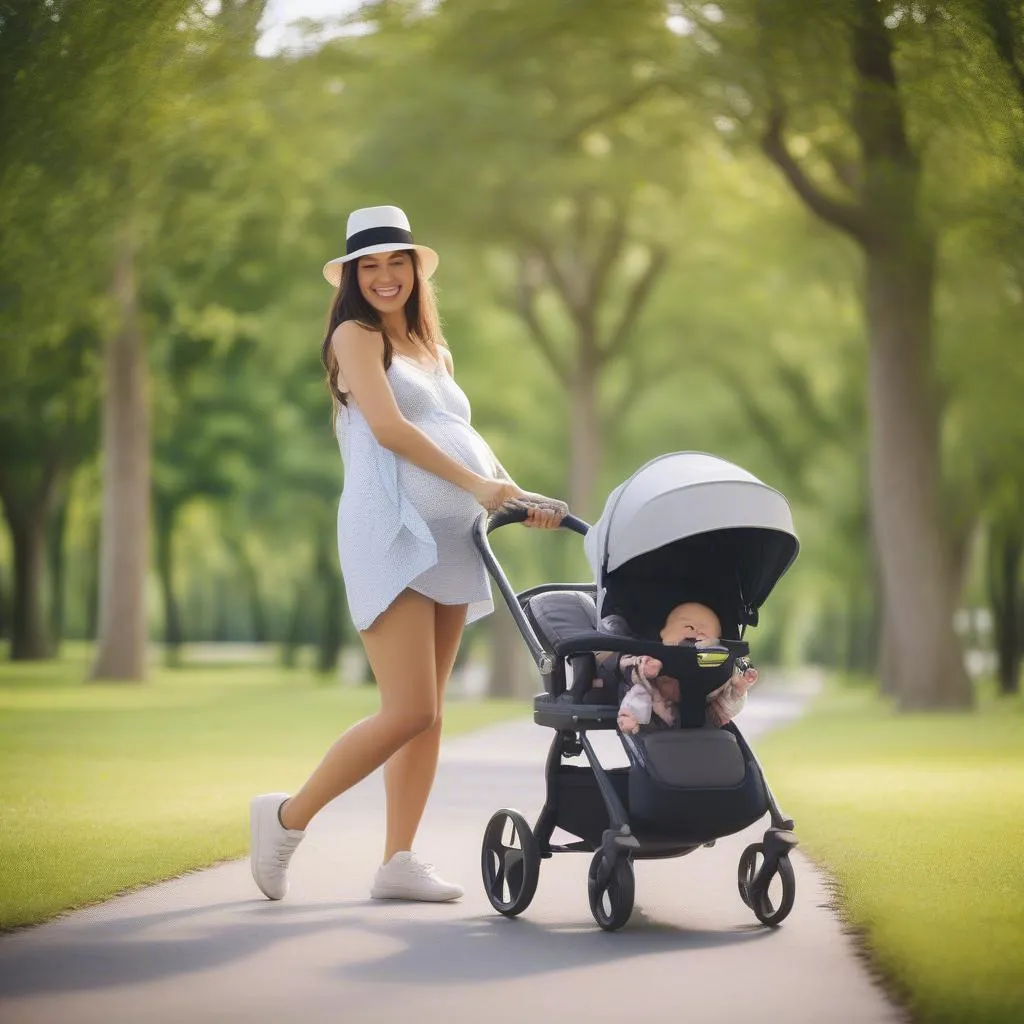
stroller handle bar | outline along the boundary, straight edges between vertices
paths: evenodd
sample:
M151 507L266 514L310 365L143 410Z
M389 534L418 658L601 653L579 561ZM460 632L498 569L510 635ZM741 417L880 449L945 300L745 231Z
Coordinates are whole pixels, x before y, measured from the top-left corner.
M489 534L494 530L506 525L526 521L528 513L527 509L523 507L516 508L501 508L487 516L486 533ZM583 520L571 514L565 514L558 527L571 530L585 536L589 531L590 525Z
M525 642L536 665L543 671L550 671L552 656L540 642L503 570L495 557L488 541L488 535L494 530L506 525L523 522L527 519L527 509L523 507L499 508L493 513L481 512L474 522L473 531L474 542L482 556L487 570L497 586ZM590 524L568 513L561 520L559 526L584 535L590 530Z

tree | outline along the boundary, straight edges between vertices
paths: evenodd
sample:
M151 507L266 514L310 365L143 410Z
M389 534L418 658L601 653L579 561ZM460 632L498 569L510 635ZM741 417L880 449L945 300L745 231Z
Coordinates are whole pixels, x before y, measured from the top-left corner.
M684 100L701 99L713 114L733 126L764 117L763 149L810 211L853 241L862 253L864 314L869 343L869 405L872 518L885 606L899 638L894 672L904 707L969 705L971 695L951 620L958 589L947 530L940 510L939 403L934 372L932 329L936 250L935 229L922 207L922 158L907 124L907 110L896 61L907 48L886 23L887 6L868 0L851 0L807 21L802 5L751 2L717 6L679 4L678 29L703 55L698 74L685 88ZM794 154L786 134L795 117L806 130L801 142L832 172L836 183L829 192Z
M941 494L938 419L932 338L936 243L920 207L921 164L907 131L894 58L895 44L876 0L857 0L850 9L848 25L854 81L850 122L861 152L854 200L834 199L816 184L792 155L784 139L785 101L778 89L763 142L765 151L813 213L851 237L864 253L864 304L870 356L869 381L872 519L880 557L880 573L886 613L900 640L893 650L898 695L904 708L970 705L971 692L952 624L958 589L938 498Z
M8 343L0 347L0 381L0 497L12 539L14 558L14 582L11 615L11 658L21 660L51 657L54 637L43 600L48 530L54 509L63 503L70 474L95 447L97 410L94 363L97 345L96 332L88 325L81 325L59 338L50 349L38 344L28 353Z
M82 94L67 83L95 80L107 55L94 12L83 11L80 4L6 4L0 29L0 132L4 139L0 170L0 218L5 226L4 246L0 252L0 379L3 383L0 495L11 531L16 569L12 618L12 657L36 658L50 655L50 639L42 603L45 541L53 511L63 504L62 492L71 473L95 443L95 355L105 321L93 298L99 278L94 265L103 240L102 217L96 211L103 190L93 166L81 164L88 141L88 114L81 108Z
M31 343L47 319L54 252L69 253L63 269L69 283L63 298L79 308L97 307L94 282L108 273L110 301L85 320L106 335L104 433L107 497L104 506L101 631L99 656L93 672L116 677L139 676L143 670L144 624L143 578L145 569L148 478L148 439L144 397L145 367L136 300L136 262L142 231L139 197L147 170L143 156L180 42L179 19L192 6L184 0L133 1L115 6L62 3L7 5L0 37L7 73L0 84L0 113L6 141L0 204L14 226L15 253L24 253L12 276L17 296L16 318ZM49 230L68 219L69 210L80 215L57 244L46 245Z
M613 3L564 4L545 21L530 4L508 13L502 5L480 3L472 8L479 18L495 17L506 41L505 64L524 63L518 77L527 79L538 64L563 62L568 41L605 40L606 88L594 90L594 109L570 136L578 140L630 113L663 108L666 88L681 96L676 115L701 106L727 129L763 124L762 148L809 210L850 239L861 254L863 310L868 339L871 515L887 622L899 639L885 668L904 708L969 705L972 696L951 621L961 581L956 550L962 546L943 512L939 427L942 408L933 334L940 210L926 193L924 137L943 122L927 104L936 52L982 51L984 41L958 8L848 0L807 20L805 5L755 2L715 5L679 3L667 21L664 4L630 4L628 22ZM1015 5L981 4L989 26L989 57L994 47L1018 83L1020 65L1014 29L1020 22ZM487 45L474 48L484 61L497 59ZM820 185L821 174L831 173L831 187ZM552 88L556 106L565 96Z

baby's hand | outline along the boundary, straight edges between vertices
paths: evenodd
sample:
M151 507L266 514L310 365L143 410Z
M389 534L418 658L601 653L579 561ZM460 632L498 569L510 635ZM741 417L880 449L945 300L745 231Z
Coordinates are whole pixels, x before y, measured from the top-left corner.
M628 710L620 710L617 717L617 724L620 730L624 733L634 734L639 731L639 722L633 713Z
M748 667L742 674L735 672L732 678L733 687L737 695L745 694L749 688L755 684L758 678L757 670L752 667Z
M660 675L662 668L662 663L657 659L650 656L641 656L638 662L638 666L639 670L644 677L649 680L654 680Z
M654 679L661 673L662 663L657 659L644 655L624 655L620 661L620 668L624 670L635 670L638 676L649 681Z

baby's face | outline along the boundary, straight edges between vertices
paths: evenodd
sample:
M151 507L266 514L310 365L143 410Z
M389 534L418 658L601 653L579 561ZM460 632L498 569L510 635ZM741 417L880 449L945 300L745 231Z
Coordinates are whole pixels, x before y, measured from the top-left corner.
M721 636L721 626L717 616L710 608L701 604L690 602L675 607L670 613L660 634L664 644L678 644L687 640L701 641L716 640Z

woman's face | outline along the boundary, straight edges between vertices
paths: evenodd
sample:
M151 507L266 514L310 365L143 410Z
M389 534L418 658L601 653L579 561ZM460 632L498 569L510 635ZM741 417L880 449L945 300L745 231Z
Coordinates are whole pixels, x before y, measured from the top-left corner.
M403 308L411 293L415 282L415 274L411 254L405 249L362 256L358 261L357 270L358 281L362 295L371 306L382 314L393 313Z

